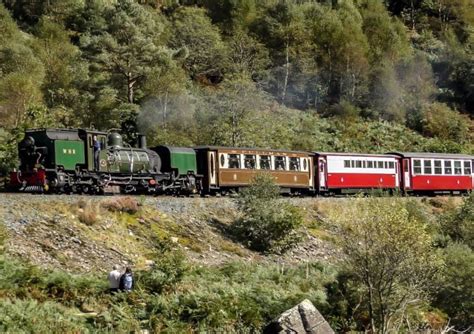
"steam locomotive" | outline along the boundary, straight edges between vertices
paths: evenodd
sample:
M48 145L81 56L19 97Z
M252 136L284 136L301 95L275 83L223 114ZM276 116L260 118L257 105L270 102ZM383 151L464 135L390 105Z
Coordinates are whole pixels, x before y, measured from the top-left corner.
M82 129L33 129L25 131L25 137L18 145L20 165L18 170L13 170L10 174L9 190L35 192L100 194L108 192L117 193L146 193L191 194L200 192L200 179L197 174L194 149L160 146L151 149L147 148L145 136L139 136L137 147L125 145L120 134L116 132L105 132Z

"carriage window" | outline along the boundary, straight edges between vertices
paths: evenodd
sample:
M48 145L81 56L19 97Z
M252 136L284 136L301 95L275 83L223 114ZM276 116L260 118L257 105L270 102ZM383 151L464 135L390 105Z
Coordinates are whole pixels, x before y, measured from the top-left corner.
M373 161L367 161L367 168L373 168L374 164L373 165Z
M362 167L365 168L366 168L367 164L367 162L365 161L362 162Z
M356 168L361 168L362 166L362 161L358 160L356 160Z
M454 174L456 175L460 175L462 174L461 161L454 161Z
M451 175L452 173L452 166L451 161L444 161L444 174Z
M422 171L421 166L421 160L413 160L413 166L414 174L421 174Z
M432 167L431 160L424 160L424 174L431 174L432 172Z
M344 168L350 168L351 164L350 165L350 160L344 160Z
M470 161L464 161L464 174L466 175L470 175L472 170L471 169L471 165Z
M271 166L270 160L270 156L266 155L261 155L260 158L259 162L260 166L260 169L270 169L270 164Z
M240 168L240 155L236 154L229 154L228 159L228 164L229 168L236 168L236 169Z
M382 161L378 161L377 164L377 168L384 168L384 162Z
M256 167L256 159L255 155L245 155L244 158L244 165L246 169L255 169Z
M299 158L295 157L291 157L289 160L289 166L290 170L295 171L299 171L300 169L300 165Z
M305 171L307 168L307 163L308 165L307 160L308 159L303 159L303 167Z
M395 167L395 162L391 161L389 163L389 167L390 169L394 169Z
M225 157L223 153L220 157L221 168L222 167L224 167L225 163Z
M442 164L441 160L435 160L434 163L434 174L440 175L441 173L442 175Z
M285 170L286 168L285 157L283 156L275 156L275 170Z

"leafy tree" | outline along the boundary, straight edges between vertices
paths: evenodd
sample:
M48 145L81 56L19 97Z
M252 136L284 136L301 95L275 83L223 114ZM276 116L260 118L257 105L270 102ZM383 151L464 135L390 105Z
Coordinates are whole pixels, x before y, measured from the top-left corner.
M55 123L70 127L75 125L83 112L87 109L89 94L81 94L81 89L85 86L85 82L88 74L87 65L81 57L81 54L78 48L70 43L70 38L64 27L45 18L41 18L35 29L36 39L32 42L32 47L36 55L45 66L45 77L42 88L46 106L51 109L52 114L57 116Z
M34 53L27 44L27 39L23 36L15 23L10 16L8 11L0 3L0 109L0 119L2 122L2 127L10 128L20 126L24 119L25 113L31 106L41 104L42 98L40 87L44 77L44 69L43 65L36 57Z
M203 9L183 7L177 9L172 16L172 24L173 32L170 41L170 46L175 49L184 48L188 50L188 54L184 62L184 66L192 78L196 80L202 80L213 83L219 83L223 79L226 66L225 61L227 51L217 28L213 25Z
M359 202L350 209L342 209L337 218L340 222L341 247L345 257L344 262L364 289L363 300L367 307L371 331L383 333L399 329L403 322L404 316L408 309L414 308L427 298L427 290L440 261L431 247L431 238L422 224L413 219L402 201L390 201L375 199L355 199Z
M313 48L308 38L309 35L306 29L304 22L303 10L289 2L280 2L275 5L265 8L264 14L259 17L251 24L250 29L258 38L263 43L271 50L271 55L273 68L271 69L269 77L265 81L266 90L271 92L282 104L295 105L299 102L305 107L308 99L307 97L300 102L300 94L304 96L308 92L305 88L306 81L311 80L315 73L314 63L312 56Z
M312 11L307 15L311 22L311 35L317 51L317 63L322 73L322 79L327 85L325 96L326 103L333 104L338 102L343 98L351 102L359 100L365 89L368 64L368 43L362 29L363 21L361 16L351 2L342 2L336 10L325 6Z
M433 104L426 106L424 110L423 129L424 134L428 136L436 136L443 139L451 139L455 141L462 142L466 141L469 128L469 119L461 115L444 104L438 103L433 103Z
M207 133L209 137L201 136L200 140L210 144L234 146L253 146L253 140L255 135L261 135L256 122L264 109L268 107L268 101L266 96L256 88L254 84L244 80L237 80L224 83L221 89L216 92L212 90L205 91L197 110L196 117L199 125L205 127L202 132Z
M84 51L89 60L96 65L98 70L108 74L114 87L120 92L125 88L125 97L120 98L125 102L132 103L136 102L137 91L151 72L155 65L163 55L168 56L167 51L164 45L163 35L165 27L159 16L130 0L120 0L110 7L105 7L102 14L105 22L99 21L97 28L92 27L89 31L82 36L81 40Z

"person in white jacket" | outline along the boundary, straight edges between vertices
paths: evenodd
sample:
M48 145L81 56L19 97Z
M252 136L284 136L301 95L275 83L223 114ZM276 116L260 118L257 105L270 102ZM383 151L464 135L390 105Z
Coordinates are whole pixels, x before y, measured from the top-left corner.
M113 293L119 291L120 284L121 272L120 273L119 268L116 264L115 266L114 264L113 269L108 275L109 287L109 291Z

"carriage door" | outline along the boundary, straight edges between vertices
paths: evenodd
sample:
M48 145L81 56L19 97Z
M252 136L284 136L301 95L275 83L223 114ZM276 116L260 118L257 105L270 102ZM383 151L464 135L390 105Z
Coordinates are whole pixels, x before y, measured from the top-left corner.
M217 177L216 158L216 152L212 151L209 151L208 154L209 177L209 185L212 186L216 186L217 184Z
M326 179L326 170L327 166L326 161L324 158L319 158L318 160L318 164L317 168L318 172L319 186L320 189L325 189L327 188Z
M410 167L410 159L403 159L403 175L404 187L405 189L409 189L411 188Z

